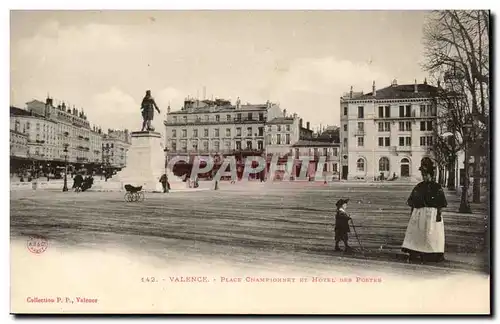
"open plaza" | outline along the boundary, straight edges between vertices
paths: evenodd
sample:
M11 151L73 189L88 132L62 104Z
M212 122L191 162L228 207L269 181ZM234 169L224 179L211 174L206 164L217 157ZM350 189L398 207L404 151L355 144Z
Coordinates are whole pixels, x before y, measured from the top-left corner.
M125 249L130 246L147 254L169 250L175 250L197 258L210 258L218 255L224 258L235 258L244 262L257 262L268 253L274 254L273 260L278 263L282 256L296 256L296 264L319 264L333 260L339 264L354 259L363 259L362 265L374 261L381 261L408 267L400 250L410 215L410 208L405 204L413 185L401 183L358 183L336 182L325 184L321 181L309 182L271 182L243 181L232 184L228 181L222 181L218 190L214 190L209 181L202 181L199 190L194 189L167 193L147 193L143 202L125 202L123 192L61 192L60 188L11 191L11 240L23 240L30 235L43 235L56 245L84 246L99 249L103 244L117 246ZM445 262L436 266L445 269L458 269L470 271L488 270L486 238L487 204L473 204L473 214L458 214L459 199L453 191L446 191L448 206L443 213L446 241ZM359 243L353 231L348 241L356 249L352 255L334 251L335 202L341 198L349 198L348 211L353 219Z

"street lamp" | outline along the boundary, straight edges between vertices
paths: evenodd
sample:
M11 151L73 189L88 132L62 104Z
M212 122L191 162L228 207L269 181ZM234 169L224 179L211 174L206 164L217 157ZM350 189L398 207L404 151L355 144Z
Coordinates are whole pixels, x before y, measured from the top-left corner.
M69 144L64 144L64 150L63 150L65 154L65 170L64 179L64 183L62 191L65 192L69 191L68 190L67 183L67 175L68 169L67 165L68 155L68 148Z

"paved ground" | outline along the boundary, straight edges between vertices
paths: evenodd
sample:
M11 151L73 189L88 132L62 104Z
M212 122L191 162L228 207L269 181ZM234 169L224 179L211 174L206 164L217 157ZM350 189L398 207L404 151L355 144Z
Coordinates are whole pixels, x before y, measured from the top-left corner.
M205 257L218 258L243 263L287 264L291 266L317 267L346 262L359 267L365 267L369 258L380 267L395 269L418 269L419 273L431 273L437 269L441 271L482 270L486 268L484 240L486 206L474 206L476 214L464 215L454 213L458 208L458 198L448 194L449 208L444 215L446 239L447 262L437 267L408 265L401 261L399 250L409 218L409 208L404 204L412 187L406 184L388 185L346 184L334 183L326 186L320 183L257 183L232 185L223 183L218 191L181 192L169 194L148 194L143 203L125 203L121 193L64 193L57 191L25 191L11 192L11 236L14 241L31 234L40 234L61 245L75 245L96 248L105 245L128 247L151 255L164 253L165 248L175 251L181 260L196 260ZM357 232L366 252L350 256L333 252L333 236L334 202L342 196L352 199L348 209L354 220ZM351 232L350 243L359 248L355 236Z

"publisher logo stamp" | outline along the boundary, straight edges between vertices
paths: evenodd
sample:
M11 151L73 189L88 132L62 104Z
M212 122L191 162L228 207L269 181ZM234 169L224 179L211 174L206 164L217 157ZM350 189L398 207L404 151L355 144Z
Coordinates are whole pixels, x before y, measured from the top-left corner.
M48 246L48 240L46 237L39 235L30 235L27 241L27 247L29 251L35 254L40 254L46 251L46 250Z

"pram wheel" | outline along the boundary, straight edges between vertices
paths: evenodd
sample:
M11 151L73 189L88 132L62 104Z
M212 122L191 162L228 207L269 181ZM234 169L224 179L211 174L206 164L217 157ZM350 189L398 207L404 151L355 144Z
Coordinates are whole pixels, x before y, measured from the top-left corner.
M124 196L125 201L127 202L131 202L133 201L133 197L131 193L130 192L126 192Z

